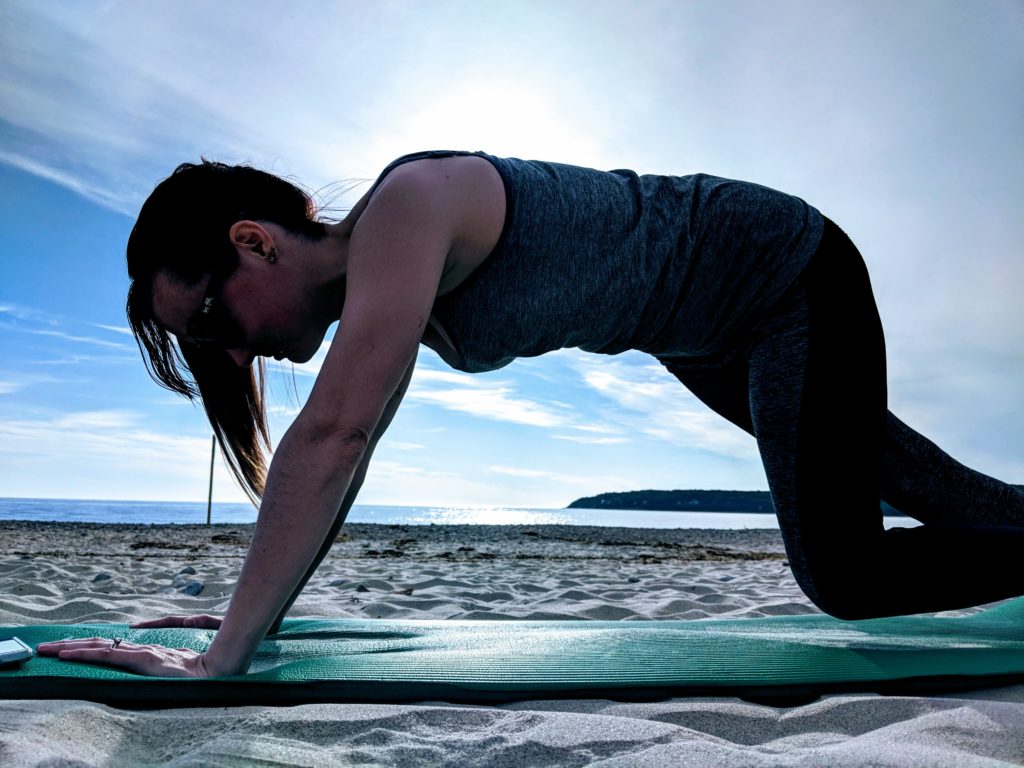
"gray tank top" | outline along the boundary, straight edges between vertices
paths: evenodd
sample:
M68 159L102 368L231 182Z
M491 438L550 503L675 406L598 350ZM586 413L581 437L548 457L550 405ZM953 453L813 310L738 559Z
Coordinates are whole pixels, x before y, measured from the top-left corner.
M495 157L482 152L431 151L402 156L385 168L375 185L396 166L418 159L470 155L483 157L493 164L503 179L506 195L506 216L500 240L491 254L461 285L435 300L432 322L455 348L448 363L470 373L497 369L516 359L570 347L608 355L635 349L660 357L716 355L738 342L794 282L815 250L823 232L823 215L800 199L759 185L700 174L687 176L639 175L629 170L603 171L556 163Z

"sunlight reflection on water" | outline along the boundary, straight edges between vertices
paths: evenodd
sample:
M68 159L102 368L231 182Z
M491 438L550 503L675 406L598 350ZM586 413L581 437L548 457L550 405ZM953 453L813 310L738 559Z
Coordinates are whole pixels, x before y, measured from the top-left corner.
M347 522L398 525L545 525L554 524L611 527L743 529L749 528L768 529L779 528L774 514L590 509L545 509L514 507L357 505L353 506ZM155 524L200 524L206 521L206 504L199 503L35 499L0 499L0 520L15 520ZM213 505L212 521L223 524L253 523L256 518L256 510L248 504L217 503ZM907 518L885 517L885 528L915 526L917 522Z

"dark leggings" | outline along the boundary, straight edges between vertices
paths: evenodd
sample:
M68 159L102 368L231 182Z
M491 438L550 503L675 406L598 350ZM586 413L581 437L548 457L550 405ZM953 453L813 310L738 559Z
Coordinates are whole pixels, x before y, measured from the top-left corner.
M821 610L842 618L863 618L954 609L1024 594L1024 492L960 464L887 411L884 339L866 268L855 246L837 225L827 220L822 241L795 287L781 300L775 312L756 327L747 344L719 359L668 358L660 360L684 385L711 408L756 437L792 570L802 589ZM879 498L925 524L916 528L884 530Z

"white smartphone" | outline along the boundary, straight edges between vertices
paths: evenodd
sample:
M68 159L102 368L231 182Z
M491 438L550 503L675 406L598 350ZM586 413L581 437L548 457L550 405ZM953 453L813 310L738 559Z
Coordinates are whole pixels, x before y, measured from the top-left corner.
M12 636L12 638L0 640L0 667L18 666L34 656L32 649L18 638Z

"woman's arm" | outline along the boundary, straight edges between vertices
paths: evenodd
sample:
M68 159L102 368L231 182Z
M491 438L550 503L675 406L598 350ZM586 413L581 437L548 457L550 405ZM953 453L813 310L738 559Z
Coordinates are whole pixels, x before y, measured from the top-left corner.
M273 634L277 632L288 611L331 548L341 527L357 496L367 473L370 460L377 444L390 424L407 389L415 366L415 361L410 366L398 389L389 401L360 464L357 468L351 483L333 523L312 563L269 629L267 634ZM132 628L174 628L179 627L194 628L219 629L223 621L223 617L204 614L169 615L158 619L137 622L132 624Z
M268 630L269 635L277 632L288 611L331 548L344 521L361 488L367 472L370 460L378 442L390 424L407 390L415 365L415 359L410 365L399 387L389 401L376 428L334 521L310 567Z
M201 655L148 646L110 648L109 641L74 641L74 645L51 644L46 655L109 664L145 674L184 676L213 676L245 673L261 641L313 564L361 465L387 405L410 368L436 296L439 282L463 213L451 178L428 164L410 164L394 170L381 185L354 228L349 242L345 303L339 327L306 405L281 441L272 461L253 539L225 618L210 648Z
M367 449L389 399L396 392L414 358L428 318L454 233L454 211L448 209L432 178L415 172L396 172L383 183L354 230L350 242L345 303L336 335L306 405L282 440L272 462L252 544L222 626L206 654L205 665L213 674L237 674L246 671L257 647L317 555Z

